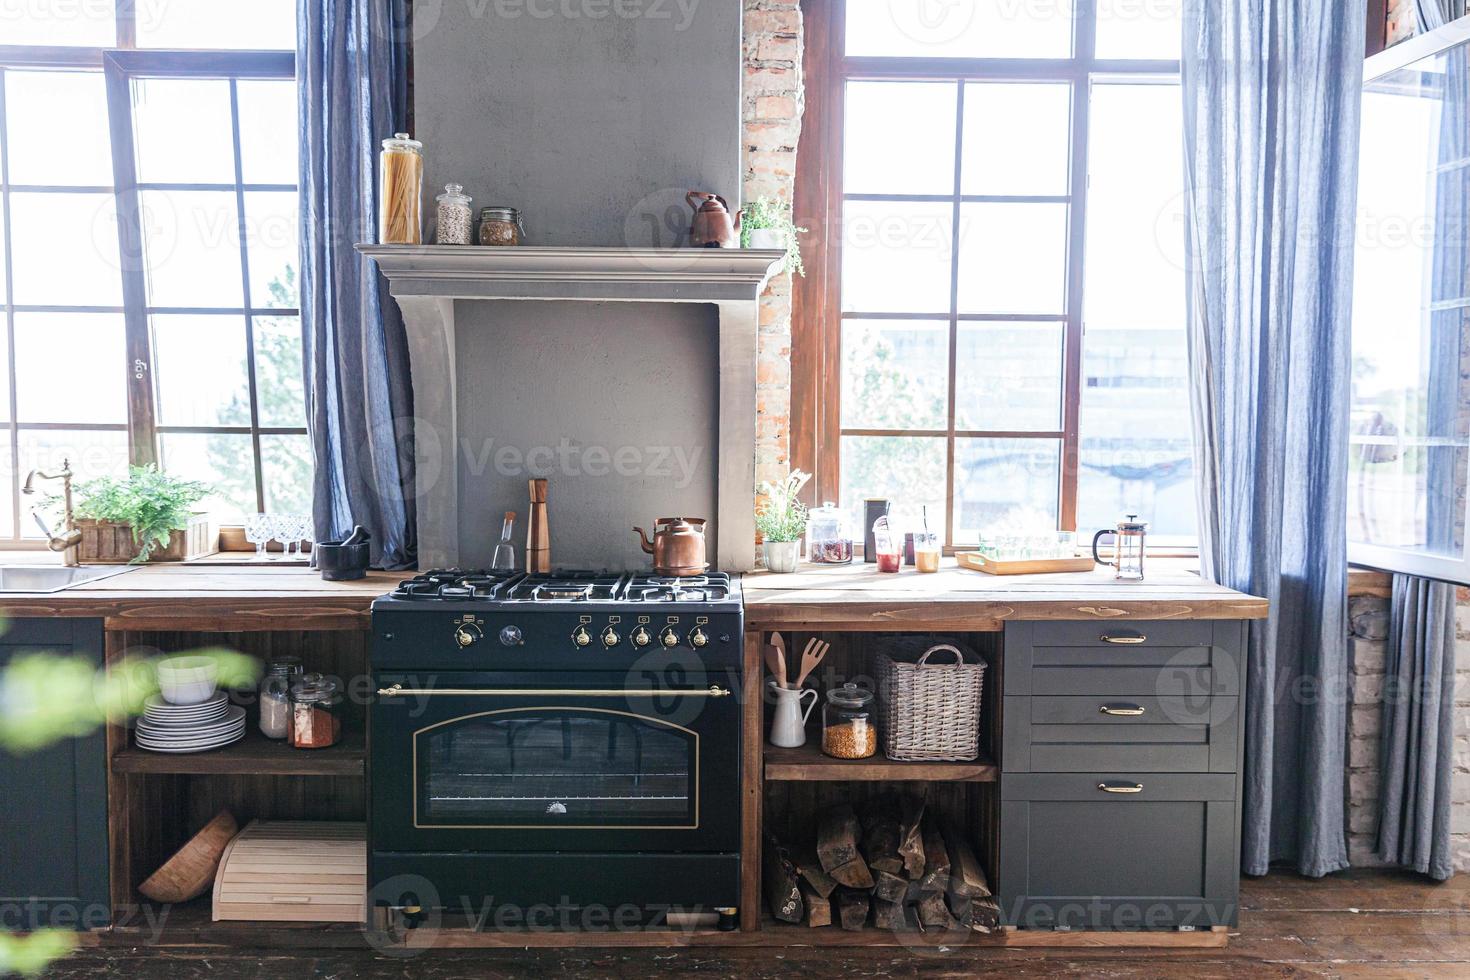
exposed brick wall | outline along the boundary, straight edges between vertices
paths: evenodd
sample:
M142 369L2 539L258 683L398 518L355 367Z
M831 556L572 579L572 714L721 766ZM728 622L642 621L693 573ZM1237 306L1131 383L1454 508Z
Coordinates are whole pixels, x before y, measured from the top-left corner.
M790 202L793 198L796 155L803 105L802 63L803 37L799 0L744 0L743 201L769 196ZM792 291L791 273L787 271L772 280L761 299L759 328L756 469L757 481L784 478L790 461L790 370Z
M1357 597L1350 602L1350 703L1348 708L1347 811L1349 859L1354 866L1369 867L1382 865L1375 852L1381 777L1380 744L1389 601L1381 598ZM1455 869L1470 872L1470 599L1463 588L1458 598L1456 613L1456 731L1453 760L1451 843Z

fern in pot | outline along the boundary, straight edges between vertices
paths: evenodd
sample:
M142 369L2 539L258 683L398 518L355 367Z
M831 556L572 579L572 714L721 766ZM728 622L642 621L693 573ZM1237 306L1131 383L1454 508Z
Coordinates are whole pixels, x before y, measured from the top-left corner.
M794 225L791 203L772 198L761 197L743 206L741 227L742 248L785 249L786 256L779 273L789 270L804 277L804 268L797 235L808 230Z
M763 538L763 546L766 565L770 571L780 573L795 572L800 538L805 532L807 521L807 508L798 498L798 493L811 477L798 469L791 472L786 479L777 483L763 482L760 488L764 501L756 516L756 525Z
M185 551L183 533L189 529L195 505L211 492L206 484L171 475L150 465L130 468L127 478L104 476L78 485L75 492L78 498L75 511L79 527L83 530L82 557L83 562L147 562L157 554L166 559L182 559Z

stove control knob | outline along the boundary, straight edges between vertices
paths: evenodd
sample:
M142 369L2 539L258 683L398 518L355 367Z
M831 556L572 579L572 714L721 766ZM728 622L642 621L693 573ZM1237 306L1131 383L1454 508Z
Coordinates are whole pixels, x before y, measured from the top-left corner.
M478 642L482 637L482 630L473 623L466 623L459 626L455 632L455 639L459 647L467 648Z
M584 626L578 626L574 631L571 638L574 644L578 647L587 647L591 642L592 636Z
M636 647L644 647L650 644L652 640L651 635L645 627L640 625L632 635L632 641Z
M500 630L499 639L502 645L509 647L518 646L522 644L523 640L523 635L522 631L519 627L512 625L507 625Z
M694 648L701 648L706 646L709 641L708 635L699 627L695 627L689 635L689 641Z
M604 647L609 649L618 645L621 641L621 637L613 626L609 624L599 636Z
M664 647L669 648L677 646L680 641L678 634L671 625L664 629L660 635L660 641Z

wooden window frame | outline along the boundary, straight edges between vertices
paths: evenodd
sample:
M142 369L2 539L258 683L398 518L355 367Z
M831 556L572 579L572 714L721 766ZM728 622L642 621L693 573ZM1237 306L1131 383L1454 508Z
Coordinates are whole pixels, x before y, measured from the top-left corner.
M113 193L117 209L122 302L121 306L29 305L13 303L11 220L7 143L0 138L0 234L5 235L5 288L0 295L9 377L9 420L0 424L10 439L12 535L0 537L4 548L41 549L46 541L26 536L22 520L27 505L18 491L21 473L19 434L24 431L126 432L130 466L158 463L158 436L177 433L249 435L251 441L256 508L266 510L261 436L308 434L306 426L265 426L259 425L254 336L254 318L299 316L299 309L257 308L251 302L243 198L246 191L267 190L300 192L297 185L250 184L243 181L236 85L237 78L295 78L295 52L220 49L182 51L136 47L135 5L121 2L116 7L116 48L0 45L0 133L5 125L4 70L91 70L102 76L106 92L113 181L111 187L13 185L23 192L74 193L103 191ZM236 197L243 299L239 306L179 309L150 306L147 301L138 191L154 186L137 182L130 89L133 78L213 78L230 80L235 180L228 184L166 184L168 189L232 191ZM15 314L40 311L109 313L123 317L125 360L117 369L127 372L127 422L101 424L18 421L15 376ZM250 424L239 426L160 426L156 416L155 345L149 320L153 313L202 313L244 317Z
M805 106L797 159L794 204L796 224L818 231L802 240L807 276L796 280L793 290L791 464L813 474L806 496L809 502L840 499L840 445L843 434L918 435L946 439L946 552L954 551L956 439L964 438L1031 438L1062 442L1057 514L1059 529L1076 531L1079 429L1082 380L1083 288L1090 85L1097 78L1178 76L1178 61L1098 59L1095 54L1095 0L1078 3L1070 59L856 57L844 55L846 0L802 0L806 40L803 65ZM857 80L922 80L955 82L959 88L956 139L963 137L963 91L969 81L1051 81L1072 85L1069 189L1066 195L1046 198L1069 204L1064 314L1043 316L967 315L956 312L957 269L952 272L950 310L943 316L950 328L946 430L870 430L841 427L841 238L843 195L843 113L846 82ZM973 322L1042 321L1064 324L1061 431L958 430L955 425L956 352L958 323ZM932 314L893 314L895 319L942 319ZM957 213L961 199L957 175L953 197Z

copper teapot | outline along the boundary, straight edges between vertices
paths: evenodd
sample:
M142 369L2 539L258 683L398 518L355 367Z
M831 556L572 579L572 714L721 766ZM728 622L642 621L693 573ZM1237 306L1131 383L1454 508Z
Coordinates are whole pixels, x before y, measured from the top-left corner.
M706 557L705 518L657 518L651 542L642 527L635 527L644 552L653 556L655 574L667 576L695 576L703 574L708 568Z
M725 199L717 194L691 190L686 193L686 201L694 211L690 231L690 242L694 247L715 248L738 248L743 212L738 210L732 217Z

